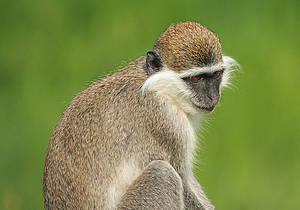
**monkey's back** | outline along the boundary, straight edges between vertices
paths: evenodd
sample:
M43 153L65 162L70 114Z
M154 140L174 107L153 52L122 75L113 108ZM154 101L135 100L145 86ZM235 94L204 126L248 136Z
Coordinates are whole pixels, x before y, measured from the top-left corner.
M103 79L96 82L73 99L69 106L64 113L55 130L51 138L47 156L44 177L44 191L45 205L47 209L87 209L94 208L106 209L111 205L110 201L118 198L111 198L111 196L119 196L118 192L114 193L114 189L109 189L114 181L118 172L118 166L124 159L141 158L150 159L143 161L148 162L152 159L164 159L165 157L155 157L157 147L153 147L152 136L156 134L151 129L151 123L160 121L153 119L148 119L148 106L155 107L161 109L159 102L150 98L142 96L141 89L143 84L148 77L144 71L145 57L141 57L123 69ZM139 141L141 137L149 139L148 144L140 144ZM141 160L139 165L134 165L134 167L141 168L145 168ZM141 155L141 151L147 151L147 152ZM108 194L108 189L113 192ZM158 118L162 116L157 115Z

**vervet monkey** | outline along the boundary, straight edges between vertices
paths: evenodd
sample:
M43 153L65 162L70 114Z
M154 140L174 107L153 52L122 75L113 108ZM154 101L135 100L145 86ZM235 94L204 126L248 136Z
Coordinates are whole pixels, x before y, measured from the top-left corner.
M46 209L173 209L215 209L205 195L193 174L193 157L196 141L197 121L201 115L212 112L220 99L220 89L228 84L229 74L235 64L234 60L222 55L222 47L217 36L206 28L197 23L186 22L170 26L167 30L160 35L153 49L127 66L113 74L109 75L93 84L74 98L64 113L55 130L51 139L46 160L44 175L44 200Z

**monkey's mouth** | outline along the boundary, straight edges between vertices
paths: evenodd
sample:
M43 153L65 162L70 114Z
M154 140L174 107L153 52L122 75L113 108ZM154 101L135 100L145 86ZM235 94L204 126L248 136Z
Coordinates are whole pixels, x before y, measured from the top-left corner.
M198 102L191 100L191 102L194 107L198 112L206 114L211 113L215 108L217 104L210 104L206 106L198 103Z
M211 106L205 107L207 106L202 106L195 104L194 103L195 108L200 112L205 113L210 113L214 110L215 106Z
M215 106L210 106L212 107L199 107L197 108L201 111L200 112L207 114L210 113L214 110Z
M210 106L212 107L198 107L202 110L204 110L210 112L214 110L215 106Z

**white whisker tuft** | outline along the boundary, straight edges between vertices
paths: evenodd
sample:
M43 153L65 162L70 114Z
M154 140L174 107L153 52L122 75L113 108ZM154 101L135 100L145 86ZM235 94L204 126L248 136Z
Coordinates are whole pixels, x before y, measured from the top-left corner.
M221 84L221 88L226 87L230 87L232 84L230 82L231 73L239 69L240 69L240 65L237 62L237 61L232 58L228 56L224 56L223 54L223 65L225 70L224 71L222 80Z

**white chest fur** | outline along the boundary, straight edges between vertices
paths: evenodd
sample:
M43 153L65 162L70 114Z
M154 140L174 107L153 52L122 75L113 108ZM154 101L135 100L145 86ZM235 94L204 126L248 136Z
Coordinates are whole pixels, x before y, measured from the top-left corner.
M116 172L115 177L113 181L108 189L108 199L110 204L108 205L114 207L111 209L115 209L116 206L119 202L122 196L126 191L128 187L132 184L135 179L142 173L142 169L138 167L138 161L136 160L128 160L130 161L125 161L120 164L116 169Z

